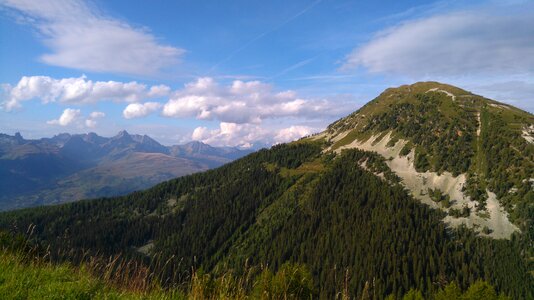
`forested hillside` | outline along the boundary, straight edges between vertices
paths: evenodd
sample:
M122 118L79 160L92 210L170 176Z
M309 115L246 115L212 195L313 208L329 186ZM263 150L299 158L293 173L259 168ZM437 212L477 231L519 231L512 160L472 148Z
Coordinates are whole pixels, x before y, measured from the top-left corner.
M146 191L119 198L85 201L59 206L30 209L1 214L1 227L24 231L31 225L36 240L69 255L74 260L88 253L106 255L119 254L143 261L167 261L167 264L153 263L167 283L178 282L183 278L187 278L192 267L215 273L231 269L239 273L246 265L266 265L274 271L288 261L309 266L319 296L329 299L341 289L346 275L351 294L360 295L370 284L377 299L390 294L400 296L413 287L428 295L454 280L463 288L479 279L486 279L499 290L516 298L531 298L533 282L521 250L528 246L522 236L514 235L510 241L477 237L471 230L447 228L441 220L442 215L411 198L400 185L383 180L359 166L358 161L374 161L368 168L376 171L385 169L384 160L375 154L354 150L347 151L336 157L321 154L321 143L298 143L293 145L283 145L259 152L218 169L169 181Z
M290 266L295 274L302 274L312 296L330 300L343 294L379 300L388 296L398 299L415 288L423 297L432 298L444 289L465 290L480 280L486 280L499 293L518 299L534 299L532 225L532 188L529 178L534 178L530 158L532 147L521 128L531 121L531 115L511 108L498 112L490 104L501 105L469 95L478 101L457 102L462 92L440 85L447 92L430 90L436 86L425 84L388 91L356 113L334 124L324 133L295 142L264 149L216 169L167 181L147 190L120 197L96 199L56 206L27 209L0 214L0 229L31 236L31 242L43 249L52 249L48 255L52 261L66 261L81 264L94 257L115 257L124 262L146 267L165 288L183 289L199 272L213 279L230 274L236 278L253 278L249 282L272 278ZM463 111L471 102L477 110L473 112ZM253 293L253 286L245 285L246 293ZM521 125L510 126L511 118ZM504 207L510 210L510 221Z

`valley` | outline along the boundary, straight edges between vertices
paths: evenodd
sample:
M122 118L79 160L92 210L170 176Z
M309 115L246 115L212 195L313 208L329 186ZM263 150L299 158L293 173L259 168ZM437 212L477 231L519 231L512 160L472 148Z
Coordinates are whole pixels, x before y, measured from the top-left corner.
M251 151L227 147L217 148L198 142L191 142L184 145L164 146L147 136L131 135L124 130L112 138L101 137L93 133L76 135L64 134L38 140L26 140L19 134L12 136L0 133L0 173L5 179L0 185L0 210L5 210L33 206L70 202L88 198L107 197L122 195L147 188L163 181L216 167L252 152Z

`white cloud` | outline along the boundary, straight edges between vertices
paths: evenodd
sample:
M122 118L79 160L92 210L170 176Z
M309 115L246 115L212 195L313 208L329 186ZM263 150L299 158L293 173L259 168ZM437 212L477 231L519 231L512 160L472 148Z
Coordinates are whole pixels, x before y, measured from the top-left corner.
M328 120L339 117L353 110L353 106L347 101L333 101L325 99L312 99L300 97L295 91L276 91L272 85L259 81L246 81L236 80L227 85L218 84L213 78L200 78L193 82L186 84L183 90L176 91L169 101L163 107L162 112L163 116L179 118L195 118L201 120L219 120L219 128L212 129L202 126L196 128L192 133L191 138L216 146L230 146L249 147L253 145L270 145L294 140L319 130L316 128L299 125L283 127L290 120L313 120L321 124Z
M99 81L93 82L85 77L56 79L46 76L23 76L14 88L7 84L3 86L5 100L2 104L3 108L8 111L21 106L21 102L37 98L44 103L53 102L59 102L73 104L92 103L104 100L109 100L119 102L138 102L148 98L164 96L170 94L170 88L163 85L153 86L148 89L146 85L138 83L134 81L125 83L113 81Z
M93 119L86 119L85 122L86 127L91 128L95 128L97 124L97 121Z
M291 117L305 119L322 119L335 118L353 110L349 105L345 105L324 99L307 99L299 97L295 91L275 92L271 85L258 81L250 81L246 82L238 80L227 86L218 85L212 78L199 78L194 82L188 83L183 90L178 91L163 107L162 115L167 117L186 118L192 117L202 120L218 120L225 123L235 123L242 124L249 123L258 124L267 119Z
M144 117L153 112L157 110L161 107L161 104L157 102L148 102L144 103L134 103L130 104L123 110L123 114L124 118L129 119L135 118Z
M54 125L66 126L71 124L77 120L81 113L82 112L78 109L74 109L68 108L64 110L62 114L58 119L47 121L47 124Z
M91 112L88 119L86 119L85 123L86 127L91 128L95 128L97 124L97 119L99 119L105 117L105 113L104 112L94 111L95 112Z
M251 147L259 143L261 145L270 145L280 143L289 142L318 131L319 130L306 126L291 126L287 128L277 129L266 129L260 125L250 124L241 124L221 122L219 128L211 130L205 127L197 127L193 132L191 138L211 145L220 146L236 146L246 148Z
M285 128L280 130L276 136L274 136L274 142L277 143L283 143L292 141L311 134L312 133L316 132L317 130L307 126L290 126L292 127Z
M405 22L381 32L370 41L362 46L355 49L346 59L343 69L362 67L373 73L395 74L414 78L429 77L450 77L454 76L502 74L534 74L534 6L531 2L518 5L480 8L473 10L448 13Z
M201 141L206 139L210 137L210 132L208 128L206 127L198 127L196 128L195 128L192 134L191 139L197 141Z
M240 124L224 122L220 122L219 128L211 130L205 127L198 127L193 131L192 138L194 140L198 140L211 145L218 146L237 146L246 148L251 146L256 142L265 140L268 136L268 132L259 126L251 124Z
M95 111L90 114L90 118L96 119L97 118L101 118L105 117L105 113L103 112Z
M149 91L147 95L150 97L162 97L167 96L169 95L171 91L170 87L169 87L165 85L159 85L155 86L152 86Z
M45 44L52 52L41 56L42 61L52 65L90 71L122 73L144 75L157 73L163 69L177 63L184 50L170 46L160 44L157 38L145 28L135 28L124 21L105 16L94 7L82 0L50 0L44 1L22 0L2 0L0 5L11 9L19 14L17 19L28 23L37 29Z

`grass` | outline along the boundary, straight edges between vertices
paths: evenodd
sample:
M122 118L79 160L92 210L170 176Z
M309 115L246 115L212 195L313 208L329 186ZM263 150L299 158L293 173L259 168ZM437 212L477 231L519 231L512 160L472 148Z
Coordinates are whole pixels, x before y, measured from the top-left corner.
M338 141L332 146L332 150L334 150L334 151L343 146L345 146L351 143L357 139L364 141L370 138L373 134L374 133L369 131L364 133L363 133L357 130L358 129L354 129L351 131L344 137Z
M284 265L278 273L271 273L268 269L264 269L256 279L248 275L236 276L229 272L216 276L199 271L194 273L185 291L156 288L146 291L138 291L115 287L107 281L96 277L92 273L86 266L76 267L69 264L53 264L40 259L35 259L19 253L14 253L3 248L0 257L0 299L130 299L164 300L181 299L201 300L216 299L311 299L313 294L313 287L311 275L304 266L288 264Z
M111 269L118 267L119 273L130 272L123 264L116 265L111 262L105 265L99 277L95 273L94 265L88 264L76 266L66 263L51 263L46 257L36 255L36 248L28 247L27 241L14 239L8 234L0 231L0 299L160 299L164 300L169 299L213 300L218 299L314 299L318 296L315 290L311 273L305 265L286 263L275 273L264 267L257 269L249 268L240 277L229 271L216 275L195 270L184 290L165 290L150 283L140 290L133 285L115 286L114 277L109 275ZM463 293L453 281L428 299L460 299L467 300L476 299L497 300L510 298L497 294L492 286L482 281L477 281ZM353 297L347 287L348 272L347 270L343 291L339 292L337 299L371 299L367 286L360 297ZM412 289L401 299L423 299L421 292ZM145 282L154 279L147 273L140 272ZM392 294L386 299L395 299Z
M283 168L280 169L280 175L284 177L288 177L310 173L319 173L323 171L324 171L325 167L319 158L315 160L310 162L306 162L302 164L302 165L295 169Z
M21 254L13 253L4 249L0 254L0 299L180 299L171 293L166 293L162 291L154 291L147 293L125 291L112 287L107 283L96 278L84 267L76 268L68 264L51 264L40 259L36 260L29 260Z
M175 283L172 288L161 288L158 274L151 273L146 267L116 256L105 259L98 257L86 257L83 263L76 265L65 263L52 262L49 251L43 251L24 237L12 235L6 232L0 231L0 299L148 299L164 300L179 299L203 300L214 299L309 299L314 292L311 274L304 265L292 264L285 264L275 274L265 267L258 268L248 267L242 275L235 275L232 270L224 270L216 275L193 269L191 276L182 282Z

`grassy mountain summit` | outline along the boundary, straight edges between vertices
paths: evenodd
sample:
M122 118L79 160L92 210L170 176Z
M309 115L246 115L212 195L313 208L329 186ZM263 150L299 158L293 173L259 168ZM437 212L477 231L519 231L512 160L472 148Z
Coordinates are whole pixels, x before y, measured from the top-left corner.
M410 189L414 197L435 208L439 208L449 213L446 221L454 225L465 224L488 235L498 238L509 238L510 234L520 229L532 230L532 217L534 213L534 148L532 130L534 126L534 115L505 104L479 96L455 87L435 82L422 82L389 89L354 113L330 125L326 131L315 138L323 138L333 144L327 149L339 152L343 149L354 148L377 152L389 160L388 165L402 180L405 186Z
M81 262L92 255L115 256L144 265L155 273L163 285L176 287L191 277L191 270L200 270L209 274L248 274L256 278L270 278L289 264L308 272L314 281L308 292L319 298L331 299L346 289L348 294L380 299L388 295L398 299L414 287L428 297L455 281L462 290L479 280L486 280L499 291L516 299L530 299L534 297L532 237L528 228L532 218L532 145L529 139L533 116L519 110L452 87L435 83L419 83L388 90L358 111L332 125L323 133L291 143L264 149L216 169L167 181L144 191L120 197L82 201L58 206L27 209L0 214L0 228L23 234L31 227L32 241L50 252L51 260Z

